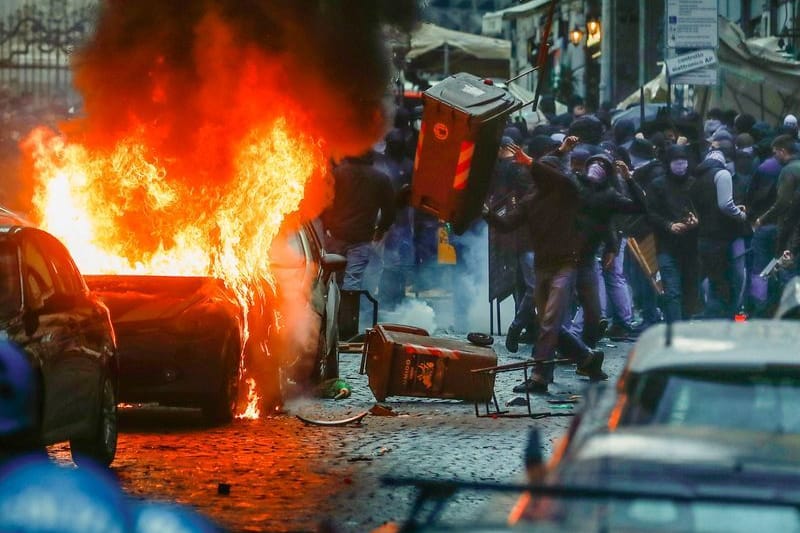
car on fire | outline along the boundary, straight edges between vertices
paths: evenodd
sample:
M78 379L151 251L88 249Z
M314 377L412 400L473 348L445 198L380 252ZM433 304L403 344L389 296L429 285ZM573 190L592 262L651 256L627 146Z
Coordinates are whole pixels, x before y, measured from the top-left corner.
M39 420L31 446L46 445L69 440L72 458L81 465L86 458L103 465L109 465L115 457L117 441L118 362L115 337L107 307L91 293L68 251L55 237L2 208L0 217L0 335L20 347L28 357L39 382Z
M344 257L325 253L315 223L304 223L293 229L283 229L272 243L270 268L275 280L277 299L256 296L256 304L245 313L235 294L222 280L210 277L168 276L86 275L87 284L109 308L118 339L120 374L120 401L131 404L157 403L162 406L199 407L208 421L218 423L230 421L236 414L243 399L242 368L257 381L260 399L274 403L280 402L286 381L310 385L338 375L338 331L336 323L339 301L339 292L333 274L344 267ZM286 316L305 310L306 334L297 334L297 327L274 327L274 312Z

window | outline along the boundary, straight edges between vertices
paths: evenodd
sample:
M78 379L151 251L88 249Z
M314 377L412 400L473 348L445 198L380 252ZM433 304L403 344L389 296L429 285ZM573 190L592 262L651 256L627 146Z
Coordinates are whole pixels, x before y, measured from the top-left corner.
M41 251L30 238L26 238L22 246L23 258L25 268L24 279L26 300L30 308L35 310L41 308L45 300L55 293L55 285L49 267L49 262Z
M17 315L21 308L21 290L18 254L16 245L10 242L0 242L0 320L5 320L13 317Z
M769 432L800 434L800 413L794 406L800 405L800 369L777 370L768 372L760 371L692 372L677 374L656 373L642 376L636 390L632 392L626 414L623 418L627 425L658 424L681 426L703 426Z
M46 253L51 268L54 275L55 289L59 294L70 295L77 295L84 292L84 283L82 278L65 247L57 240L52 236L45 234L39 234L37 240L41 247Z

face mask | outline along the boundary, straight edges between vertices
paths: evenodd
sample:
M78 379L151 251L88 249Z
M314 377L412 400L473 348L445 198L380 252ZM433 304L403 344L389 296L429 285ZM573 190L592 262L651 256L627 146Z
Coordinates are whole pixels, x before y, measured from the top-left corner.
M595 183L600 183L605 180L606 176L606 172L604 168L599 163L593 163L588 167L586 176L590 182Z
M688 169L688 160L684 159L678 159L670 162L670 167L671 173L677 176L684 176Z

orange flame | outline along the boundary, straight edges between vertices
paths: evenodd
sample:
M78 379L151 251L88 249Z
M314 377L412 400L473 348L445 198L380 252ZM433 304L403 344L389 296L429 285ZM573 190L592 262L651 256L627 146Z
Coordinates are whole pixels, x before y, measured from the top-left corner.
M248 386L248 392L247 399L248 403L246 409L235 418L253 420L258 419L260 415L260 410L258 406L260 398L256 392L256 381L252 378L248 378L246 382Z
M32 159L35 180L34 213L42 228L56 236L67 246L84 274L132 274L208 276L222 279L235 293L244 313L255 304L256 291L263 291L264 281L274 289L274 281L269 268L270 246L286 216L298 211L311 177L324 173L325 160L320 143L291 129L286 118L279 118L267 126L253 129L241 142L235 155L231 180L215 186L190 186L191 180L168 179L169 168L150 153L144 140L133 136L120 141L109 151L93 150L44 128L34 130L24 144ZM256 419L259 414L254 380L250 379L249 404L243 416Z

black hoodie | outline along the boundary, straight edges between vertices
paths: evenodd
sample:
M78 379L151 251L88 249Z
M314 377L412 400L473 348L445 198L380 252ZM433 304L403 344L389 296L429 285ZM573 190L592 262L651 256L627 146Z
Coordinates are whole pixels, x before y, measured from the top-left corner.
M672 224L684 221L692 213L696 214L690 192L694 184L694 178L690 176L687 169L687 174L683 176L677 176L669 172L654 179L647 190L648 210L648 217L655 234L658 253L690 253L692 249L696 249L697 229L695 228L681 234L672 233L670 229Z

